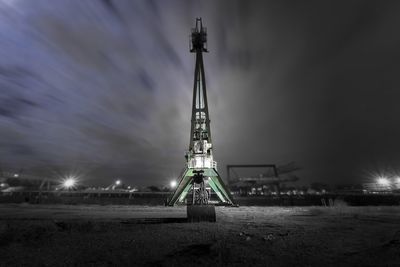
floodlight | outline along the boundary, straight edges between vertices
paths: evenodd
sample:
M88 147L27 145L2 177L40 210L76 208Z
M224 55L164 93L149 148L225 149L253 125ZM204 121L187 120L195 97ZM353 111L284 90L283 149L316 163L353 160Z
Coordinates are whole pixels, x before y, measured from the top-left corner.
M67 178L65 181L64 179L63 186L68 189L73 187L76 183L76 180L72 177Z
M175 188L177 186L177 182L174 180L170 182L170 186L171 188Z
M389 181L386 177L380 177L377 179L377 183L380 185L385 186L389 185L390 182Z
M120 185L121 183L120 179L119 181L118 179L115 183L116 185Z

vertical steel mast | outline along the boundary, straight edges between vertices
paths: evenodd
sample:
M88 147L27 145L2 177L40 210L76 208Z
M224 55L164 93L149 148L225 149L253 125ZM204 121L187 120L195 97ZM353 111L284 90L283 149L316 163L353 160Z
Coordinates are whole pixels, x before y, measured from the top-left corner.
M208 109L207 95L202 52L208 52L206 47L207 41L207 35L206 28L203 28L201 18L197 18L196 21L196 27L192 29L191 38L191 48L189 52L196 53L196 60L194 76L193 95L191 129L189 151L194 149L194 145L198 143L199 140L205 140L211 145L211 138L210 123Z
M196 59L194 75L193 96L189 149L185 156L186 160L186 164L185 168L180 176L180 181L174 193L167 204L172 206L177 203L186 201L196 205L206 205L211 196L208 188L211 188L216 194L220 202L229 205L235 204L231 195L217 171L217 164L213 159L211 134L205 78L203 59L203 52L208 52L207 47L207 29L203 27L201 18L196 18L196 24L191 33L191 43L190 52L196 54ZM190 190L192 194L192 199L186 198Z

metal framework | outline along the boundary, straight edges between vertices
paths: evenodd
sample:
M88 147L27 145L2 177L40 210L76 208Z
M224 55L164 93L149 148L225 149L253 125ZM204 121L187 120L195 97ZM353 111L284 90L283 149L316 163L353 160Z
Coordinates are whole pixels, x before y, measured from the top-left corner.
M184 202L190 190L193 193L192 204L204 205L208 203L210 196L209 188L215 192L221 202L227 205L233 205L234 203L231 195L220 176L217 170L217 163L213 160L211 132L206 89L205 75L203 61L203 52L208 52L207 47L207 29L203 27L201 18L196 18L196 24L191 33L191 43L190 52L196 53L196 59L194 75L193 96L189 149L185 156L186 160L186 165L179 178L179 183L171 198L166 203L171 206L179 202Z
M278 170L275 164L240 164L238 165L227 165L227 175L228 181L231 181L231 170L234 168L271 168L273 169L274 177L278 177Z

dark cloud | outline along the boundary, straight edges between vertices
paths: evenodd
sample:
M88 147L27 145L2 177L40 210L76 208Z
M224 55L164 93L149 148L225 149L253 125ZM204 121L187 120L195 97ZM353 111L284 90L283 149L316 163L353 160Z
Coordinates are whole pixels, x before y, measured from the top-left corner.
M194 55L189 53L189 34L195 18L201 16L208 31L210 53L205 54L206 76L216 159L223 173L224 165L236 163L283 163L295 161L302 167L302 182L331 182L364 181L363 170L372 165L388 165L393 169L399 168L399 125L397 116L400 112L398 71L400 36L398 32L400 5L395 2L361 1L118 1L59 1L7 1L0 4L1 65L0 70L0 162L11 167L25 168L49 175L71 171L82 172L91 183L106 184L114 177L123 177L133 184L164 184L179 173L184 163L184 153L188 146L194 61Z

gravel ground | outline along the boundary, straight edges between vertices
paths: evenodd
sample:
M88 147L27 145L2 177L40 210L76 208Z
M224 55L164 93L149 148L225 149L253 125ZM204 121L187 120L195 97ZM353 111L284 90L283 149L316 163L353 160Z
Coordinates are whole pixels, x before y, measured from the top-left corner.
M235 208L217 207L217 223L188 223L182 222L186 215L185 207L112 206L80 205L72 206L58 205L0 204L0 266L248 266L400 266L400 207L272 207L243 207Z

